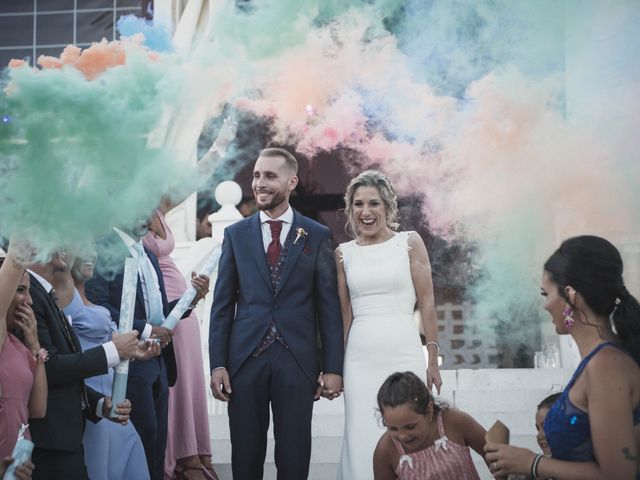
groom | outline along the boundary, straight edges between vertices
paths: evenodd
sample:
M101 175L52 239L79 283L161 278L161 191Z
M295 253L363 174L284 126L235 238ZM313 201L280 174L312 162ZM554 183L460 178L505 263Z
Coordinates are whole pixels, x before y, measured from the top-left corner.
M311 449L311 422L313 403L320 393L328 398L336 398L342 389L343 334L330 232L327 228L299 214L289 206L289 196L298 184L296 159L287 150L269 147L261 151L253 170L252 187L259 213L226 228L211 313L209 341L212 392L218 400L230 402L228 409L232 450L232 467L234 480L262 479L271 406L273 413L276 464L279 480L307 479ZM319 356L324 373L320 376ZM319 353L318 330L322 347Z

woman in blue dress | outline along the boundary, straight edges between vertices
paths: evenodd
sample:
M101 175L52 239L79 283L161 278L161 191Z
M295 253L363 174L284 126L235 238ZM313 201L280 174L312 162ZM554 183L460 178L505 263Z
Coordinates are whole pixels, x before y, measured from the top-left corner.
M83 438L85 461L89 476L93 480L150 480L144 449L140 438L131 421L125 426L112 422L100 421L96 423L87 422ZM71 317L72 326L79 338L83 351L102 344L111 340L111 336L117 329L111 318L109 311L101 306L95 305L88 301L84 293L84 283L92 277L95 263L95 253L89 253L75 259L71 272L58 272L55 278L55 288L66 315ZM113 367L107 373L89 378L85 380L86 385L106 395L112 395Z
M492 473L497 477L509 474L528 474L535 478L640 480L640 306L636 298L628 292L623 281L623 264L618 250L607 240L594 236L581 236L567 239L546 262L543 271L541 293L545 299L544 307L550 314L558 334L572 336L578 346L582 359L567 387L551 408L545 420L544 429L552 457L544 457L526 449L505 445L487 444L485 448Z

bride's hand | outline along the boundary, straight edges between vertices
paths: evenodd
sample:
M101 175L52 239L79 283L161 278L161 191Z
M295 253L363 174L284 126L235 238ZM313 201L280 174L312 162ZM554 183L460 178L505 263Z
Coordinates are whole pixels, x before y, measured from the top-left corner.
M437 392L439 396L442 384L442 380L440 374L438 365L430 365L427 369L427 386L430 393L435 385Z

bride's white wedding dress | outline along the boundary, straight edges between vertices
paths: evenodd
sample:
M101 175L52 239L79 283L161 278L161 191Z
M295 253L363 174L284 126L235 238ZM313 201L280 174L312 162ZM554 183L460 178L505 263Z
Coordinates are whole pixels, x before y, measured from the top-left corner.
M344 364L345 429L338 478L344 480L373 480L373 453L378 440L385 430L378 412L376 398L380 386L389 375L397 371L412 371L426 382L426 363L418 329L413 318L416 297L411 275L408 240L411 232L398 232L390 239L379 244L360 246L353 241L341 244L340 249L350 295L353 318L347 340Z

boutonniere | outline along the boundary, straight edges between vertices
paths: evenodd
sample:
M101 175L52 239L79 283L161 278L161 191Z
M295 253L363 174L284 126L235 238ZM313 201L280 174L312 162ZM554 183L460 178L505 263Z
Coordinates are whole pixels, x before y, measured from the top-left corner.
M302 238L306 238L308 234L307 233L302 227L300 227L296 229L296 237L293 243L295 245L298 241L298 240Z

